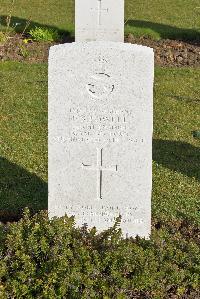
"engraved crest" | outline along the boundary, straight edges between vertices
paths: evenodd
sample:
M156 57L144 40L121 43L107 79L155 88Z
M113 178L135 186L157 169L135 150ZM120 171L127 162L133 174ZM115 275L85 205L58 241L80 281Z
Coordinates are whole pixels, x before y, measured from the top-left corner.
M106 59L103 57L99 56L98 61L98 67L97 65L98 70L94 73L96 74L90 76L88 85L87 83L86 85L86 89L89 95L94 99L99 100L103 99L107 97L113 92L115 87L112 81L112 79L110 75L106 72L106 68L105 64L107 63Z

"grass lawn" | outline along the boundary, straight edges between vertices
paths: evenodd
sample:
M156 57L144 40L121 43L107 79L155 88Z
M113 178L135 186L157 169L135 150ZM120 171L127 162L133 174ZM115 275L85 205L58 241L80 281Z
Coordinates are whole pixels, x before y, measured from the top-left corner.
M152 237L150 241L128 239L119 241L114 235L105 233L94 237L92 232L88 233L83 229L74 231L72 225L61 219L51 223L41 215L37 215L31 220L25 215L23 220L8 226L5 231L1 221L20 219L23 208L28 207L33 213L46 209L48 205L47 174L48 165L47 156L47 105L47 63L32 64L9 61L0 63L0 216L0 298L17 297L31 298L36 296L55 298L71 293L74 299L94 294L92 298L97 298L101 292L112 294L110 298L119 293L119 298L129 298L138 289L140 295L153 295L145 298L172 298L175 293L177 298L199 298L199 246L200 206L200 139L193 137L193 131L200 130L200 69L188 68L155 68L154 98L153 174L152 209ZM185 40L200 40L200 7L199 0L135 0L125 0L125 34L132 33L136 36L146 36L154 39L167 38ZM32 0L15 0L12 8L12 0L1 0L0 11L0 30L6 30L5 21L7 15L12 14L11 26L16 31L21 32L29 18L31 21L30 27L43 26L74 36L74 0ZM124 291L128 297L121 296Z
M126 19L125 30L126 34L133 33L137 36L145 35L157 39L164 38L187 39L200 39L200 11L199 0L168 0L164 1L160 0L125 0L125 21ZM48 26L51 28L56 28L62 31L68 32L69 34L74 35L74 0L49 0L45 1L37 0L32 1L28 0L21 0L15 1L13 8L11 4L12 0L1 0L0 13L1 18L0 25L0 30L5 29L5 16L9 15L12 8L12 16L13 16L11 24L13 27L17 22L18 24L16 28L22 30L27 19L31 19L31 26Z
M10 62L10 63L0 63L0 77L1 81L0 92L1 101L0 106L1 113L0 120L0 134L1 138L0 161L1 165L0 170L1 183L0 184L0 219L2 216L2 209L4 210L3 215L9 209L9 215L16 215L21 207L30 204L33 210L43 209L47 207L47 108L47 65L30 65Z
M14 217L23 207L28 206L34 211L47 208L47 64L28 64L12 62L5 62L0 64L0 77L1 81L0 92L1 103L0 130L1 142L0 157L0 218L10 215ZM200 128L199 116L200 112L199 98L200 88L198 84L200 77L200 70L191 69L157 68L155 80L154 107L154 129L153 152L153 194L152 205L154 218L167 220L184 219L188 220L192 223L200 223L199 211L200 177L199 163L200 159L200 141L192 137L192 131Z

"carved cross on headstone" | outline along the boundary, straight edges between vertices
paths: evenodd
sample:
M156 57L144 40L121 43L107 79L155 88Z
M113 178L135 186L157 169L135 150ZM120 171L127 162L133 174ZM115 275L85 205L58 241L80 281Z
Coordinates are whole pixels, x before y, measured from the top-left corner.
M75 0L75 41L81 42L88 41L107 41L124 42L124 0Z
M102 12L107 12L107 14L109 10L107 9L109 8L102 8L102 0L97 0L98 6L98 8L94 10L97 10L98 14L98 24L99 26L102 25ZM91 8L92 10L94 9L92 8Z
M96 166L88 165L82 163L82 168L88 170L96 171L97 173L97 200L101 200L102 198L102 177L103 171L110 171L114 172L117 171L117 165L113 166L109 166L105 167L103 165L103 149L101 149L97 148L97 162Z

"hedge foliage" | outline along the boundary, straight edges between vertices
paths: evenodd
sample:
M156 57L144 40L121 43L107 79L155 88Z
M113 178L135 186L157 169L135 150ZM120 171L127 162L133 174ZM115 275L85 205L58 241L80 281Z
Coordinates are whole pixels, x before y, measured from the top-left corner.
M0 233L0 298L71 298L75 299L82 298L102 298L106 299L113 298L121 299L126 298L200 298L200 247L199 228L180 221L169 223L156 223L153 229L151 239L147 240L136 238L122 239L119 226L120 218L114 226L98 235L94 227L91 231L85 227L75 228L73 217L55 218L49 221L47 212L43 211L31 217L27 208L20 222L10 224L6 226L1 226Z

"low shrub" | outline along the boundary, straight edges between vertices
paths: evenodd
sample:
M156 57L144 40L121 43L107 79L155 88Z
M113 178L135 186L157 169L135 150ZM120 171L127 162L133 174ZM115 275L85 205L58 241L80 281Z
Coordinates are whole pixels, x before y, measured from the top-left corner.
M59 40L60 37L58 31L54 29L51 29L39 27L35 27L29 31L29 33L32 39L36 41L47 41L51 42Z
M173 298L199 298L200 293L200 255L199 228L185 223L168 224L156 224L157 228L153 228L151 239L147 240L136 238L122 239L119 227L119 219L112 228L98 234L94 228L89 230L87 227L75 228L73 217L55 218L49 221L47 213L43 211L31 217L27 208L21 221L2 227L0 237L0 298L84 298L102 298L106 299L113 298L121 299L126 298L172 298L173 295L178 296Z

